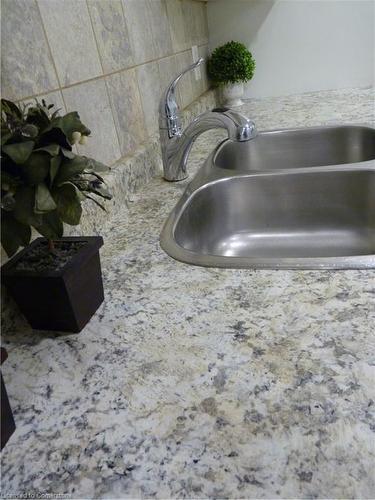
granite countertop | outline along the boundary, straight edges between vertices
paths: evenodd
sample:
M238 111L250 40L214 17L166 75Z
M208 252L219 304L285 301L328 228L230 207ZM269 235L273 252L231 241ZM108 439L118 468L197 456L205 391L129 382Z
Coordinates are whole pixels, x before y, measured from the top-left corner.
M79 335L61 335L24 331L5 338L10 357L2 368L18 427L2 454L2 496L36 492L66 494L68 498L328 498L371 498L375 496L375 340L375 271L325 271L232 270L194 267L173 260L160 249L158 239L162 225L187 183L168 184L157 177L140 190L126 209L117 213L104 229L105 245L101 253L106 299L94 318ZM249 101L243 107L260 129L342 122L374 124L374 93L369 90L349 90ZM192 154L188 170L194 173L223 132L210 132L200 138Z

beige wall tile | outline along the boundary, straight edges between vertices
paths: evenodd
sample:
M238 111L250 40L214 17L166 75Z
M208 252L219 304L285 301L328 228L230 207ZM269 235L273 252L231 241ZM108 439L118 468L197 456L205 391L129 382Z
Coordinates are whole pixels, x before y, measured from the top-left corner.
M192 4L193 4L192 0L182 0L182 8L183 18L185 29L185 35L187 47L191 47L193 44L193 33L195 29L194 27L193 10Z
M134 63L138 64L155 59L156 55L151 25L152 23L150 15L149 4L148 0L122 0L126 20L129 27L129 31L133 53Z
M121 152L123 156L133 153L136 148L145 138L145 129L143 113L135 71L133 68L107 77L106 80L114 118L119 139Z
M165 1L163 0L148 0L149 9L151 21L151 26L156 59L172 54L172 45L169 26Z
M180 97L180 104L183 109L193 101L193 88L194 72L190 71L184 75L181 79L178 84L178 88ZM178 72L182 72L189 66L193 63L191 51L186 51L176 55L176 57Z
M200 41L200 44L208 44L209 40L208 20L207 11L207 5L205 4L201 7L202 31L202 37Z
M15 100L32 95L58 88L58 83L53 64L48 47L37 5L34 0L2 0L1 5L1 52L1 77L2 97Z
M203 3L199 2L192 2L192 18L193 22L192 27L192 43L196 45L207 44L208 42L208 26L206 12L206 7Z
M157 62L151 62L137 67L136 71L139 89L141 98L145 124L148 134L151 135L158 129L158 113L162 90L161 91L159 68Z
M86 0L38 0L38 2L44 25L61 84L65 86L95 77L102 74L102 70L87 7Z
M133 65L133 58L128 29L124 15L121 0L88 0L88 5L97 42L104 72L108 73L127 68Z
M209 52L208 45L204 45L200 47L199 48L199 56L204 58L205 62L201 65L201 74L202 78L200 82L200 88L201 92L199 93L203 93L207 91L210 85L207 68L207 63L209 55Z
M78 111L83 123L91 130L92 134L88 141L87 145L79 147L80 153L92 157L109 165L116 161L121 155L117 136L106 87L104 79L98 79L92 81L80 84L63 90L63 96L66 104L67 112L74 111Z
M167 11L170 27L172 46L174 52L179 52L188 49L188 44L186 38L184 17L182 7L182 0L166 0Z

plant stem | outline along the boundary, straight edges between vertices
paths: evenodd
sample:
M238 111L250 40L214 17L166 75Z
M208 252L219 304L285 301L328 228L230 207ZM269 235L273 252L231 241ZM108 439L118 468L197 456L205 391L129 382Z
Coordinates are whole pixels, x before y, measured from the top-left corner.
M53 253L55 250L55 248L54 241L49 239L48 242L48 250Z

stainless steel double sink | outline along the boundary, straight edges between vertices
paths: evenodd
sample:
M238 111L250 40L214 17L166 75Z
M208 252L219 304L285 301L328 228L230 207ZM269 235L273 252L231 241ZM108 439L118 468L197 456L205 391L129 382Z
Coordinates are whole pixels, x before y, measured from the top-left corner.
M188 187L165 223L160 239L162 248L175 259L195 265L230 268L343 269L375 268L375 129L362 126L332 126L260 132L252 141L239 143L225 140L213 151Z

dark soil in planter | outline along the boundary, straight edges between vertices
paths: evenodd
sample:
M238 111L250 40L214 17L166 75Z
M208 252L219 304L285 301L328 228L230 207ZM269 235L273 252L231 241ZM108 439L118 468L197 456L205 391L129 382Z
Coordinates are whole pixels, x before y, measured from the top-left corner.
M27 271L42 272L48 270L57 270L62 269L81 248L87 244L86 241L58 241L54 243L54 249L52 252L48 247L48 243L44 240L40 240L37 245L29 248L27 252L23 255L21 259L16 262L14 269L18 271Z

